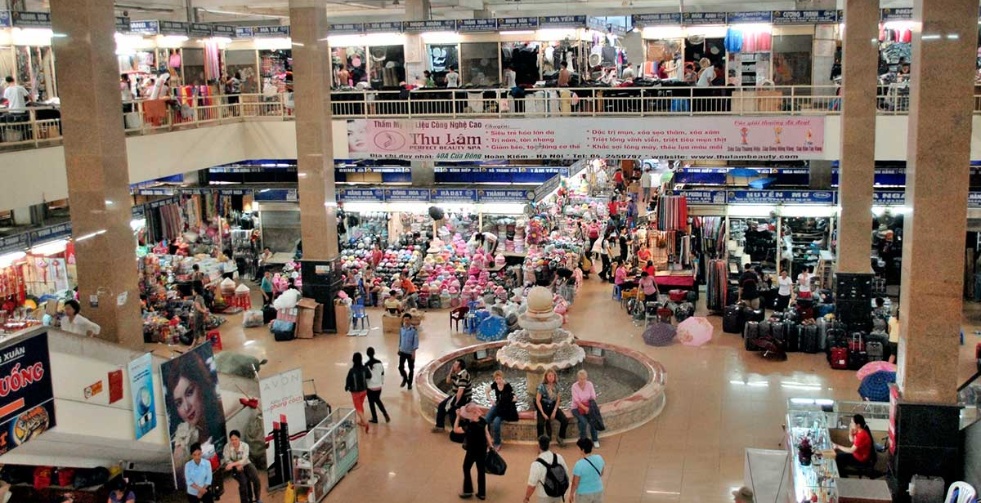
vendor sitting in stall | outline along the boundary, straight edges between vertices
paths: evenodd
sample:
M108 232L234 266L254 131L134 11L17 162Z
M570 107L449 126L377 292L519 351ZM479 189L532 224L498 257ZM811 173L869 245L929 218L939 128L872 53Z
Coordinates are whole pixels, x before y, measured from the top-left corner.
M876 462L876 455L872 439L871 431L867 425L864 416L855 413L849 426L849 437L852 443L851 448L832 443L833 447L837 453L836 459L839 471L844 471L849 468L869 468L874 466Z
M390 290L389 295L383 302L384 307L390 315L396 316L400 316L403 310L403 303L400 296L396 290Z

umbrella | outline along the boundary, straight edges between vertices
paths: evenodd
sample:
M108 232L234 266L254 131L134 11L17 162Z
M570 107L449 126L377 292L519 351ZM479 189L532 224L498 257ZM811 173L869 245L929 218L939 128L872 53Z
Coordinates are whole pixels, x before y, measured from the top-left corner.
M643 333L643 337L646 344L654 346L666 346L671 344L676 334L676 330L674 326L669 323L662 323L658 322L650 325Z
M705 317L690 317L679 324L677 328L678 339L683 345L696 347L703 345L712 339L714 329L711 323Z
M874 361L866 364L858 370L856 376L859 381L864 380L867 376L880 371L897 372L897 366L893 363L885 361Z
M765 189L776 182L776 178L761 178L750 181L748 184L751 188L761 190Z
M749 168L737 168L729 171L729 175L733 177L744 177L746 178L759 176L760 174L757 170Z
M507 333L508 325L504 317L492 315L480 323L477 335L477 339L486 342L503 340Z
M859 395L866 400L878 402L889 402L889 384L895 383L896 379L896 372L884 371L879 371L871 374L863 379L858 389Z

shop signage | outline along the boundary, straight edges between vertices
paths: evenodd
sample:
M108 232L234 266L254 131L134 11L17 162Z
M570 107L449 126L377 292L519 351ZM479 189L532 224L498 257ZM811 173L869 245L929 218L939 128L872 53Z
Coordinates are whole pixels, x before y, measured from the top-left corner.
M124 33L128 33L130 30L130 18L121 16L115 16L115 28L117 32Z
M256 201L286 201L293 202L298 201L298 196L297 189L264 189L256 192L255 193L254 197Z
M235 28L235 38L253 38L253 27L244 27L240 26Z
M678 195L682 195L685 196L689 205L726 205L726 191L722 190L684 190L682 191L678 191Z
M0 436L0 456L55 427L56 422L48 340L48 334L44 332L0 349L0 428L5 434Z
M838 21L837 10L792 10L790 11L774 11L772 23L778 25L801 24L820 24L835 23Z
M212 27L213 35L225 37L232 38L236 36L236 27L231 25L227 25L214 24Z
M382 189L360 189L342 188L337 190L337 200L344 202L384 202L385 198L385 191Z
M334 169L339 173L409 173L412 168L397 166L339 166Z
M213 33L213 29L212 25L203 23L190 23L189 28L189 33L191 36L204 37L210 37Z
M153 383L152 356L149 352L128 363L128 372L130 383L130 390L133 406L135 437L138 440L155 428L157 424L157 420L154 388Z
M145 209L143 205L133 205L131 212L132 218L138 220L145 218Z
M147 20L143 21L132 21L130 24L130 32L138 34L143 34L154 35L159 33L159 22L152 20Z
M456 30L463 33L486 32L493 32L497 31L498 27L497 19L466 19L462 20L457 20Z
M593 16L587 18L586 22L588 28L606 33L612 33L618 35L625 35L627 30L626 25L627 16L591 17Z
M304 432L306 423L305 403L304 399L302 369L294 369L260 380L260 400L262 409L263 425L263 430L269 434L279 429L273 423L282 421L291 426L289 430L297 432ZM279 451L280 443L275 442L273 438L268 438L269 446L266 450L268 484L270 488L278 487L284 485L292 478L290 473L285 473L282 462L283 452ZM287 460L287 466L293 466Z
M477 202L477 191L474 189L431 189L431 200L438 203L441 202Z
M386 200L390 202L429 202L431 193L429 189L386 189Z
M970 192L968 198L968 208L977 208L981 207L981 192Z
M885 8L881 10L881 20L885 22L892 21L909 21L913 19L913 8Z
M686 25L726 24L726 12L685 12L682 16L682 22Z
M875 191L873 194L873 205L882 206L901 206L905 204L905 191Z
M215 188L214 191L221 195L240 196L251 195L253 191L252 189L245 189L241 188L237 189L223 188Z
M544 16L540 18L539 25L542 28L579 28L586 27L587 23L587 17L583 15L566 15L562 16Z
M539 18L535 17L518 17L514 18L498 18L497 21L499 31L508 31L531 30L537 29L539 26Z
M582 159L586 158L633 159L654 155L661 159L709 159L769 161L824 159L824 117L774 118L742 117L674 117L670 119L644 118L563 118L512 120L508 119L452 120L392 119L359 119L348 122L350 157L368 159L441 160Z
M636 14L631 16L632 24L643 27L663 25L680 25L682 21L682 17L681 13L659 13L655 14Z
M481 189L477 191L477 199L482 203L519 203L534 200L535 195L534 191L530 190L511 189L495 190Z
M141 195L155 195L170 196L175 194L174 188L170 187L166 187L162 188L150 188L140 189L136 192Z
M328 34L360 34L365 31L365 27L364 23L339 23L337 24L330 24L328 28Z
M253 37L290 37L290 26L257 26L253 28Z
M11 18L13 27L37 27L50 28L51 26L50 12L13 11Z
M29 246L29 234L26 232L9 236L0 237L0 254L11 252L26 250Z
M11 27L11 15L10 11L0 11L0 27Z
M35 246L42 243L70 237L72 233L72 226L71 222L65 222L63 223L46 227L31 232L30 237L31 245Z
M402 22L373 22L365 24L365 33L401 33L402 29Z
M781 190L731 190L727 192L726 199L727 204L810 204L831 205L835 203L836 191L803 191Z
M535 201L540 201L542 200L553 192L559 187L562 178L561 175L556 175L534 190Z
M148 208L153 209L159 208L163 206L174 204L178 204L180 200L180 197L169 197L147 203L145 206Z
M773 19L773 11L752 11L750 12L731 12L727 13L727 20L728 24L763 23L772 23Z
M165 35L188 35L188 24L184 22L170 21L159 21L160 34Z
M453 20L430 20L426 21L415 21L403 22L403 31L409 33L432 32L444 32L449 31L451 32L456 30L456 22Z

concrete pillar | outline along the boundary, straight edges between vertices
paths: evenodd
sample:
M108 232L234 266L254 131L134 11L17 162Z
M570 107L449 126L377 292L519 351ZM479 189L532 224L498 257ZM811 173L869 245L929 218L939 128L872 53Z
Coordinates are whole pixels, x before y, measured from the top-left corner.
M876 74L878 26L880 15L878 3L867 0L845 0L845 27L843 37L843 75L841 129L842 147L839 178L839 203L841 207L837 270L846 273L870 273L871 226L871 209L873 198L876 111Z
M330 52L327 39L328 24L324 2L312 0L290 0L289 4L294 72L294 100L295 104L298 165L298 194L301 213L301 233L303 244L304 259L317 260L329 260L339 255L336 218L336 203L332 138L332 116L330 96Z
M969 173L964 167L970 160L973 83L976 50L977 4L968 0L915 0L914 19L922 21L922 30L914 29L909 121L906 201L913 211L905 217L902 271L898 380L904 401L919 403L956 404L958 366L950 363L957 361L962 313L963 265Z
M833 169L831 161L812 160L808 162L809 172L809 188L813 190L829 190L832 186L832 179Z
M411 185L413 186L432 187L435 183L434 161L412 161L410 170L411 178Z
M818 9L831 10L837 8L837 0L795 0L795 8L798 10L813 10Z
M143 348L137 272L132 233L129 224L131 217L131 201L125 136L120 119L122 105L118 85L118 63L115 56L115 21L113 0L51 0L52 30L61 36L52 39L54 49L59 55L56 61L56 73L67 81L78 82L86 85L66 86L61 91L63 138L82 313L101 326L101 338L136 348ZM97 307L90 304L91 300L97 301Z
M425 44L420 33L406 33L405 38L405 59L406 83L414 83L418 80L422 79L423 73L428 67ZM431 19L431 6L429 0L406 0L404 21L422 21Z

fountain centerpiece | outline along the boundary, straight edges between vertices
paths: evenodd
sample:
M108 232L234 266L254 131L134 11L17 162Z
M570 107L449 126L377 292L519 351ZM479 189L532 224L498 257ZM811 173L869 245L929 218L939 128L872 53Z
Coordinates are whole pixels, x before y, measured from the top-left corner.
M506 345L498 351L496 357L499 363L504 367L526 372L527 394L534 396L547 370L562 370L581 364L585 358L585 351L576 344L573 334L560 328L563 322L562 316L554 312L553 295L546 287L533 287L527 297L527 311L519 316L518 323L521 328L508 336Z

